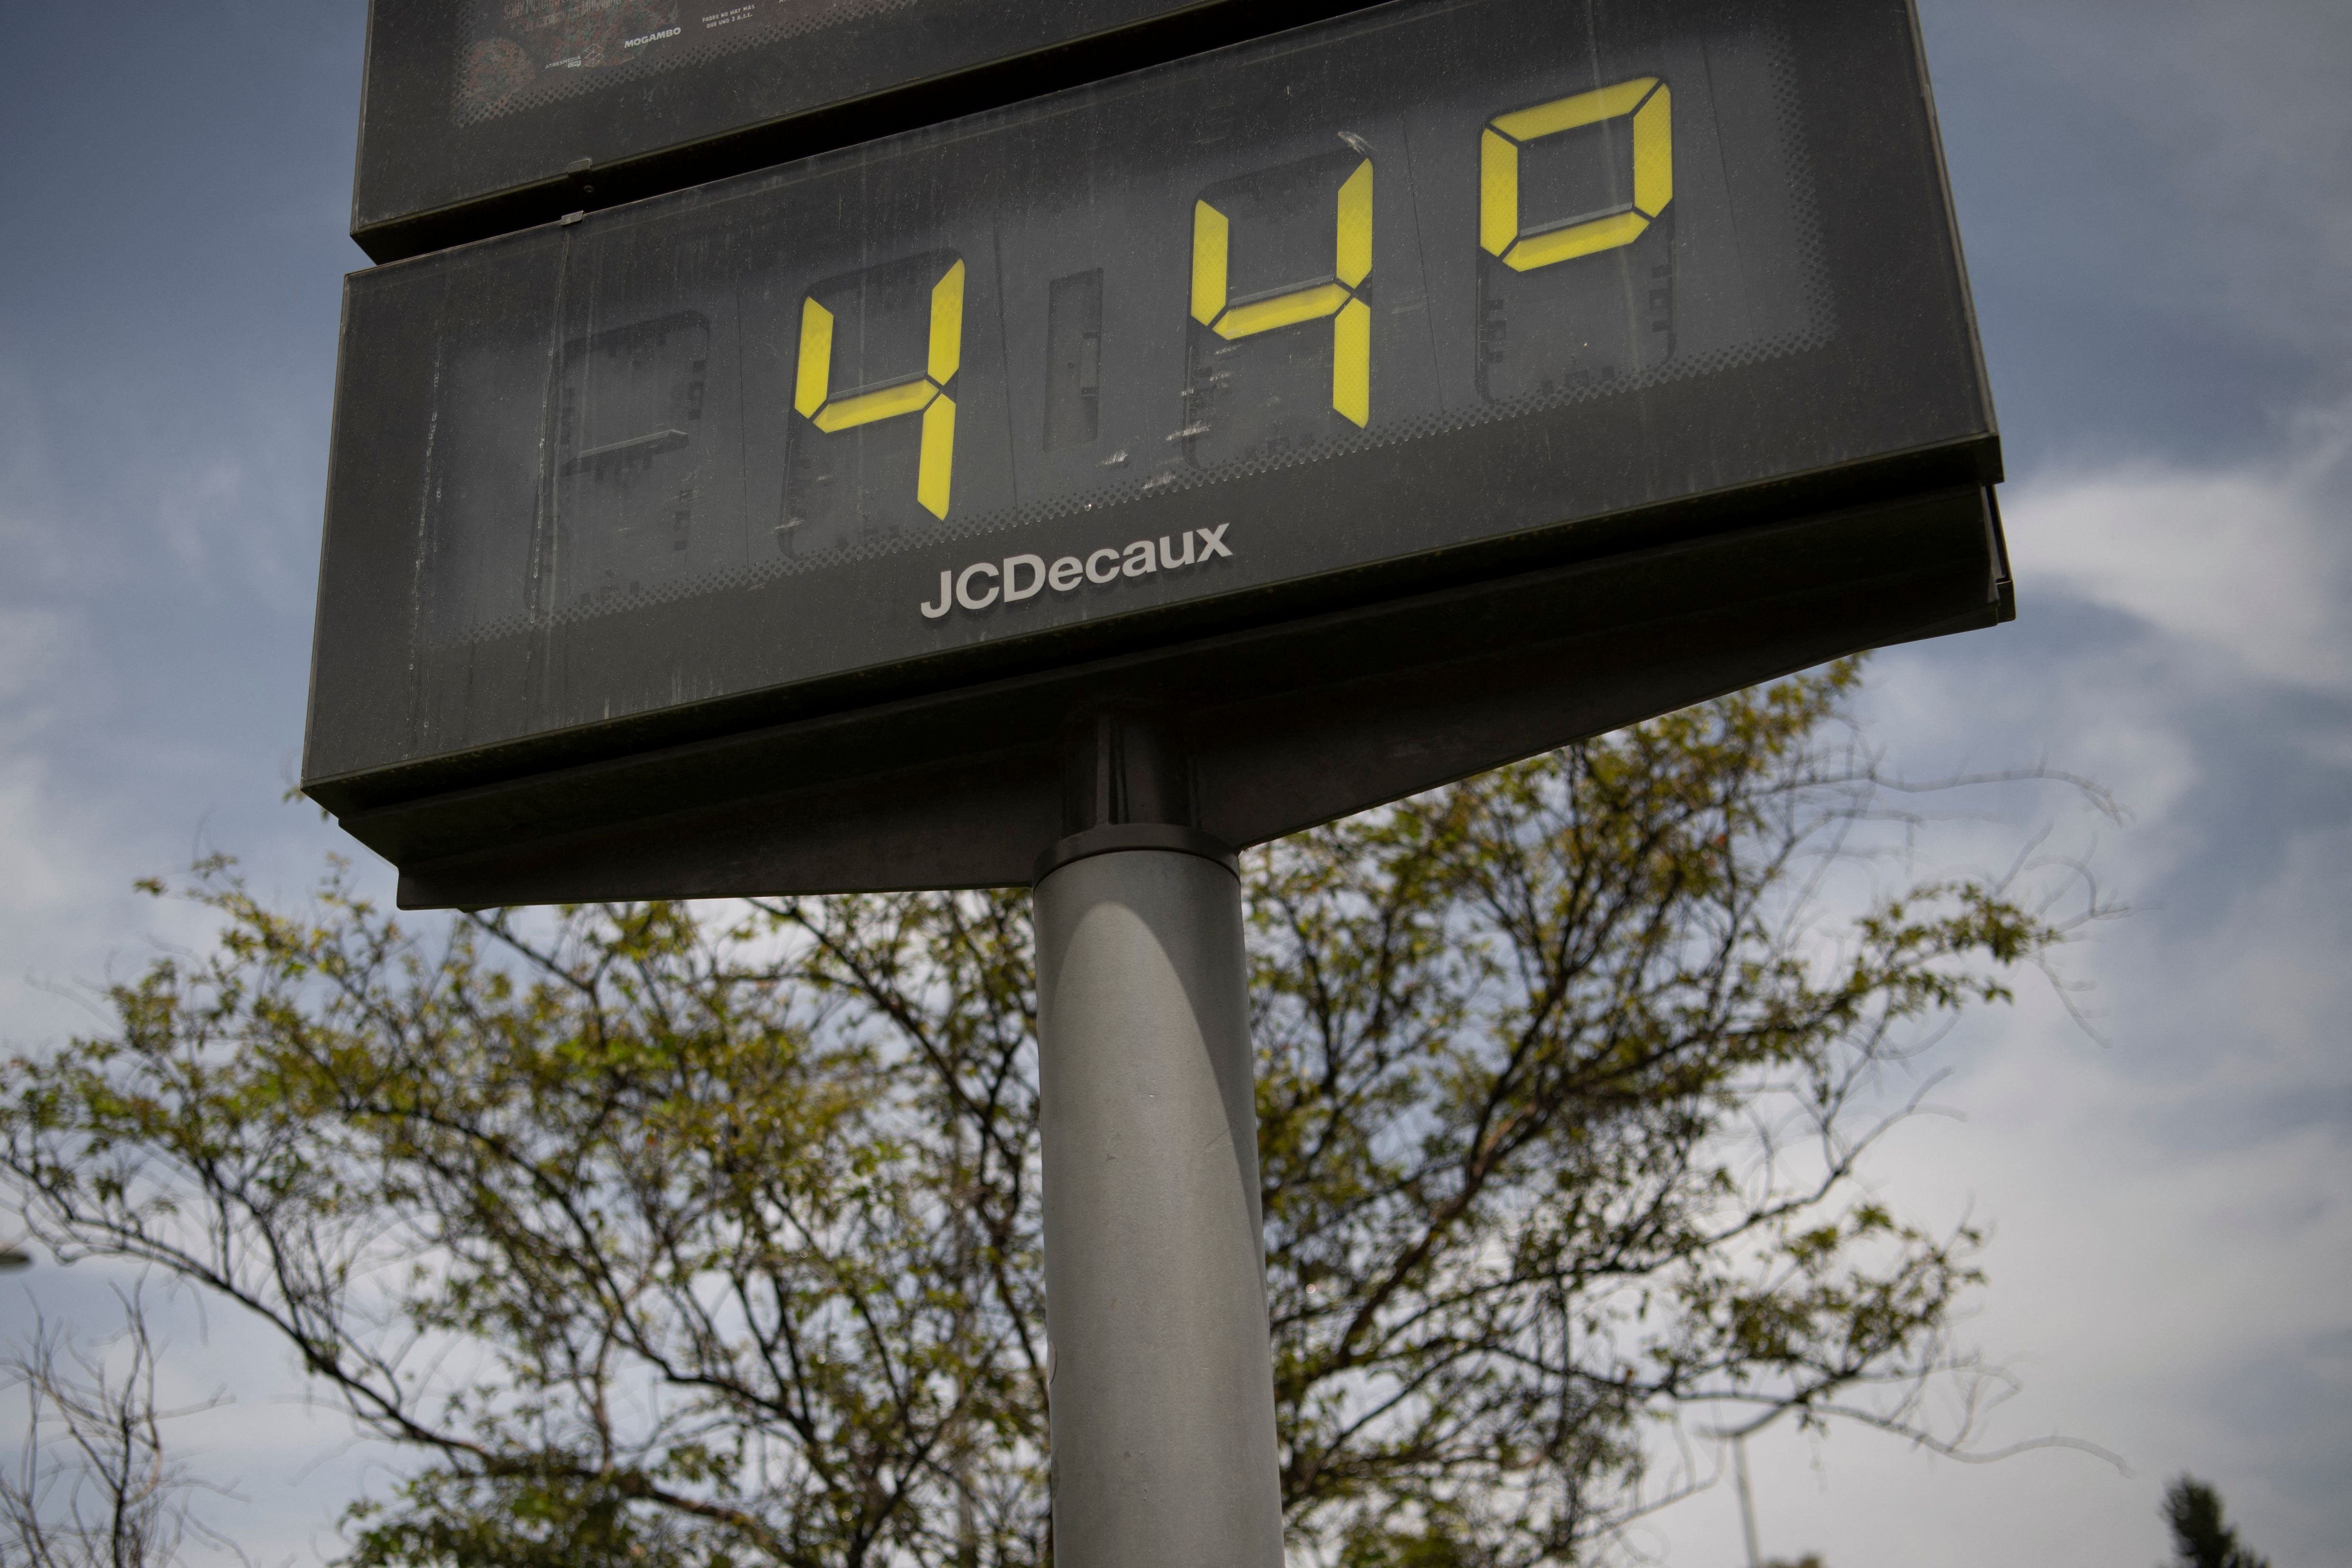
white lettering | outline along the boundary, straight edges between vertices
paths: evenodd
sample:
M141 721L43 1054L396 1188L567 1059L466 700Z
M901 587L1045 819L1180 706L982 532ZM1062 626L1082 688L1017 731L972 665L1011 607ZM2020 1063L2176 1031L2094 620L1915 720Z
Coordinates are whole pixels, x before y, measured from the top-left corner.
M969 566L955 579L955 601L967 610L979 611L996 601L999 591L992 585L983 596L974 596L971 584L975 576L983 573L993 579L1000 571L994 562L979 562Z
M1033 597L1042 591L1045 579L1045 562L1034 554L1024 554L1005 559L1003 565L1003 600L1009 603ZM1035 574L1025 588L1018 586L1016 573L1017 569L1026 569Z
M637 47L651 42L677 36L683 30L680 26L673 26L665 29L625 40L624 47L630 48Z
M953 574L951 570L943 570L940 574L940 600L938 604L922 603L919 606L925 617L934 619L945 616L953 605L951 583Z
M1134 541L1123 548L1105 547L1082 557L1066 554L1048 562L1040 555L1025 553L941 570L936 602L918 601L923 617L938 621L957 607L978 612L1001 602L1008 605L1034 598L1049 587L1058 593L1074 592L1086 582L1109 586L1123 577L1135 578L1201 565L1218 558L1233 559L1235 551L1224 539L1229 523Z

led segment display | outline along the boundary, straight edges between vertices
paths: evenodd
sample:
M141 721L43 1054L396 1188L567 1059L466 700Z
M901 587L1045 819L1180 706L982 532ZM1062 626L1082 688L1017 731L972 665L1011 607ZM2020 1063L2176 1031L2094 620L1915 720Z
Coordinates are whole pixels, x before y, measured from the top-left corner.
M354 277L346 330L319 679L381 695L364 713L317 701L307 773L315 779L466 752L959 654L1230 603L1285 614L1282 591L1447 559L1448 552L1878 458L1992 439L1902 0L1652 0L1564 8L1549 0L1406 0L1302 31L864 148Z

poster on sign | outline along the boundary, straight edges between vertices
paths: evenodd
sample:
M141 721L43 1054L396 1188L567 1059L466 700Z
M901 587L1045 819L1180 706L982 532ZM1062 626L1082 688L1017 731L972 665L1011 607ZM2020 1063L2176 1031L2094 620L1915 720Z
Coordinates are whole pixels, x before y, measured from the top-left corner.
M1107 78L1362 7L1363 0L373 0L351 232L373 260L391 261L807 155Z

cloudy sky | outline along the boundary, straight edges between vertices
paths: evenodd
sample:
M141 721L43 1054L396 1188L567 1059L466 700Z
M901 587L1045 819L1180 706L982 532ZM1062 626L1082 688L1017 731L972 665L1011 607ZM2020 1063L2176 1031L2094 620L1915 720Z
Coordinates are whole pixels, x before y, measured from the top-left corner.
M1865 1564L2151 1564L2164 1551L2155 1507L2165 1478L2186 1468L2219 1481L2251 1541L2283 1568L2352 1562L2352 14L2341 0L1919 0L2011 475L2004 497L2022 612L2014 627L1883 656L1867 709L1890 766L1916 778L2039 763L2098 778L2130 809L2116 825L2058 788L1988 789L1959 800L1927 852L1948 865L2005 862L2027 841L2087 862L2131 911L2067 955L2087 1030L2043 987L1948 1042L1939 1106L1887 1146L1874 1179L1910 1213L1991 1223L1990 1281L1968 1333L2021 1383L1984 1431L1988 1446L2062 1432L2115 1450L2129 1473L2071 1450L1961 1466L1866 1432L1765 1434L1751 1448L1764 1551ZM359 0L146 0L100 7L4 0L0 77L0 1040L29 1046L93 1021L76 988L202 933L129 888L212 847L239 854L262 887L293 897L340 839L309 807L280 803L299 755L341 274L364 262L344 235L361 48ZM283 1354L232 1320L175 1316L175 1374L193 1389L229 1385L237 1403L181 1427L191 1454L241 1492L213 1515L268 1561L332 1551L324 1525L375 1471L329 1416L301 1411ZM1713 1568L1740 1561L1738 1511L1727 1486L1664 1514L1639 1542L1667 1563ZM97 1277L38 1270L0 1285L0 1333L90 1306Z

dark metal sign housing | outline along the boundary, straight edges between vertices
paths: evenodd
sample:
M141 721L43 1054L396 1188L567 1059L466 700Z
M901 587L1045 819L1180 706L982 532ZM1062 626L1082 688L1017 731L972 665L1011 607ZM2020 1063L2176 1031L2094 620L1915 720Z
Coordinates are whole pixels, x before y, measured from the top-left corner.
M373 261L385 262L855 143L1282 29L1349 9L1360 0L373 0L352 234Z
M1247 843L1847 651L2006 619L2006 575L1990 496L2000 460L1910 6L1902 0L1657 0L1565 8L1545 0L1402 0L1313 26L796 163L353 276L347 298L304 788L403 869L403 902L434 904L1017 882L1066 823L1056 758L1071 716L1108 701L1165 715L1192 758L1189 815L1225 842Z

